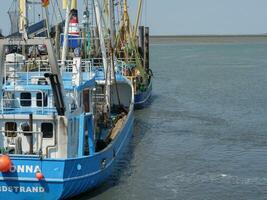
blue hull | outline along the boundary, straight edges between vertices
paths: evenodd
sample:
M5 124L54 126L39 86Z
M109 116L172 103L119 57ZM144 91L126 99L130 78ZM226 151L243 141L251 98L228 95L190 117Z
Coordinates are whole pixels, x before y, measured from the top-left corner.
M80 158L68 159L42 159L38 157L20 156L10 156L13 163L13 167L10 173L0 173L0 199L11 200L17 199L15 200L43 199L47 200L64 199L72 197L82 193L99 185L105 181L112 172L115 162L121 155L125 146L129 143L133 131L134 115L132 109L128 115L127 122L116 138L102 151L92 156L85 156ZM35 173L40 170L44 174L44 179L40 181L35 177Z
M151 80L146 91L142 92L137 92L139 93L135 94L135 109L140 109L145 107L148 103L151 96L152 90L152 82Z

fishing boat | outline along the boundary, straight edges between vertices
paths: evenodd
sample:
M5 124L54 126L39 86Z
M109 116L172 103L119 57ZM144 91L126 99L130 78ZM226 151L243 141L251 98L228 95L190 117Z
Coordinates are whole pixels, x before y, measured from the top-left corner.
M19 5L20 9L20 37L12 38L5 38L0 40L0 75L1 81L0 86L2 90L0 94L0 154L0 199L21 199L64 199L73 197L97 186L104 182L112 172L114 165L127 145L132 135L134 118L134 88L131 81L124 75L124 71L116 57L113 48L115 43L111 37L105 38L105 32L103 28L103 21L99 1L95 0L92 5L94 9L99 39L101 57L91 57L82 55L82 48L70 47L67 42L78 39L69 38L69 34L77 35L77 20L71 17L71 2L75 8L76 1L64 1L66 8L66 15L62 48L60 51L55 41L51 36L50 27L46 28L46 37L36 37L30 38L26 28L27 18L26 9L27 0L21 0ZM49 5L49 1L41 1L45 10ZM50 24L46 14L46 25ZM62 52L61 59L58 59L59 52ZM109 41L111 45L107 46L105 41ZM113 18L112 11L109 18ZM109 5L114 5L111 0ZM38 53L32 53L36 49Z
M124 4L120 22L118 29L118 33L116 43L116 54L122 65L124 74L132 83L134 87L135 97L135 108L142 108L149 104L149 100L151 96L152 90L152 81L153 73L150 67L149 58L149 27L140 26L141 20L141 15L143 8L143 0L138 0L138 6L135 25L133 27L129 15L127 0L123 0L123 4Z

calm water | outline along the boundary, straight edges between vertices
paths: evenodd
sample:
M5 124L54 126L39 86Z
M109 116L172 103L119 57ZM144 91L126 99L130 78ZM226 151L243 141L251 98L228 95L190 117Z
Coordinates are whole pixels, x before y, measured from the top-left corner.
M148 108L136 112L136 121L134 137L124 160L119 163L120 167L110 180L99 188L78 198L84 200L134 200L138 199L157 200L165 199L169 200L184 199L196 200L233 199L267 199L267 43L236 43L232 44L195 44L151 45L151 62L154 73L154 85L152 103Z

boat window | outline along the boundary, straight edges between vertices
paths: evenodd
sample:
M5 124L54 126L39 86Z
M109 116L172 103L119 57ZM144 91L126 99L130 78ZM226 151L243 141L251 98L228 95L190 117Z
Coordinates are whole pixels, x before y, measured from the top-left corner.
M51 123L42 123L41 126L41 131L43 134L43 138L52 138L53 136L53 124Z
M16 130L17 132L17 124L14 122L6 122L5 125L5 132L6 130L5 135L7 137L16 137L17 135Z
M31 106L31 93L25 92L24 92L20 94L20 102L21 106Z
M39 107L47 107L48 98L46 93L38 92L36 95L36 102L37 100L36 105Z

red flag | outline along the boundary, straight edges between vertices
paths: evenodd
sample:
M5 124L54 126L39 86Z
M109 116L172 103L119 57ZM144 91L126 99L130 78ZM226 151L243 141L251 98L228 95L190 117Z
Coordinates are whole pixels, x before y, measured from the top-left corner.
M44 7L48 7L49 3L49 0L41 0L42 2L42 6Z

